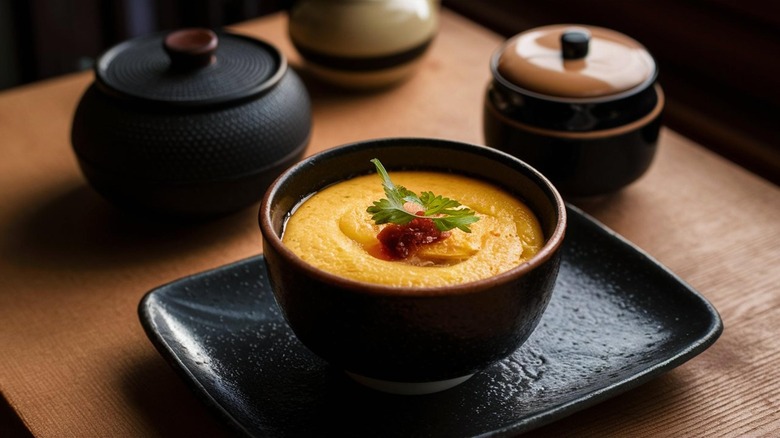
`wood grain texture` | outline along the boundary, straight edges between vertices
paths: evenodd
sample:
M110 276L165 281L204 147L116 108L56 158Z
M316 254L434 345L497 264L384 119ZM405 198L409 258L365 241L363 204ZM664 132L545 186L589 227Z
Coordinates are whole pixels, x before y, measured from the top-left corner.
M200 403L151 346L138 321L136 308L144 292L171 280L259 253L262 247L255 221L256 207L208 223L186 227L165 226L126 216L106 203L85 184L69 146L70 121L78 99L91 80L91 74L76 74L0 93L0 363L0 393L34 436L219 436L231 432ZM780 189L726 161L673 132L663 130L658 158L646 176L615 196L574 202L661 261L713 302L725 321L722 339L700 356L652 382L539 430L531 435L622 436L769 436L780 433L779 339L776 335L780 316ZM441 30L418 74L397 88L367 94L347 93L320 86L307 77L286 36L286 17L278 15L237 26L235 30L267 40L281 48L308 84L313 99L314 127L309 153L362 139L391 136L429 136L481 143L481 101L489 76L487 61L502 38L450 12L444 11Z

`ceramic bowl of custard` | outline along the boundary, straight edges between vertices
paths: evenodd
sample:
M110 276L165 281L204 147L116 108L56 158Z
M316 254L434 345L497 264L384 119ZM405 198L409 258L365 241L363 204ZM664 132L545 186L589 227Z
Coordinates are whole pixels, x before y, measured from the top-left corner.
M514 352L532 333L550 301L559 266L560 249L566 229L566 210L560 194L544 176L515 157L487 147L436 139L395 138L366 141L337 147L311 156L287 170L269 187L258 211L264 256L276 300L293 332L311 351L362 384L378 390L402 394L423 394L448 389ZM412 237L426 232L409 224L377 224L368 208L389 197L372 159L379 159L394 187L403 186L423 199L426 192L461 203L456 209L467 209L478 219L462 228L432 231L442 233L432 240L383 240L382 234L389 227L412 229ZM399 242L409 250L407 254L388 253Z
M608 194L620 190L640 178L649 168L655 155L664 101L662 89L656 81L658 72L654 58L639 42L621 33L600 27L567 24L546 26L529 30L512 37L495 52L490 65L493 78L487 89L484 102L484 135L486 144L516 156L536 168L551 180L565 196L579 197Z

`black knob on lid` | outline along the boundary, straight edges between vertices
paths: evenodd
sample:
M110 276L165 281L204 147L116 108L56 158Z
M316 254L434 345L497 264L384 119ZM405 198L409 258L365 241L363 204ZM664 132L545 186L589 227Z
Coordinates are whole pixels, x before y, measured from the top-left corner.
M579 59L583 58L588 54L590 38L591 38L590 32L585 29L571 29L563 32L561 36L561 43L562 55L564 59Z

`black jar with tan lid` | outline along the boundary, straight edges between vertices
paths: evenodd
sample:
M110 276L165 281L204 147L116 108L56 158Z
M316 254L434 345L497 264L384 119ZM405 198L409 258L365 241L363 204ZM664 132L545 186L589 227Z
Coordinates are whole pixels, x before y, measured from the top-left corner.
M484 105L484 132L486 144L516 156L538 169L550 179L562 193L571 197L593 196L614 192L635 181L647 171L655 155L664 101L663 92L657 82L657 66L651 54L637 41L619 32L594 26L564 24L546 26L525 31L508 40L492 57L490 66L493 77L486 94Z

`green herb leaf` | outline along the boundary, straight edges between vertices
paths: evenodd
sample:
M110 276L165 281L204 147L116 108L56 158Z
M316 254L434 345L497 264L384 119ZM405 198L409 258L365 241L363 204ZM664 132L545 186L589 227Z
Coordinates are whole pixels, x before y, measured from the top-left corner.
M393 184L386 170L377 158L370 160L375 166L382 181L386 198L373 202L372 206L367 208L367 212L372 214L372 220L379 225L387 223L405 224L416 218L426 218L432 220L440 231L446 231L456 228L468 233L472 232L469 225L479 220L474 211L464 207L457 201L427 192L423 192L419 197L413 192L402 186L397 186ZM408 202L420 205L424 216L418 216L406 210L403 205Z

